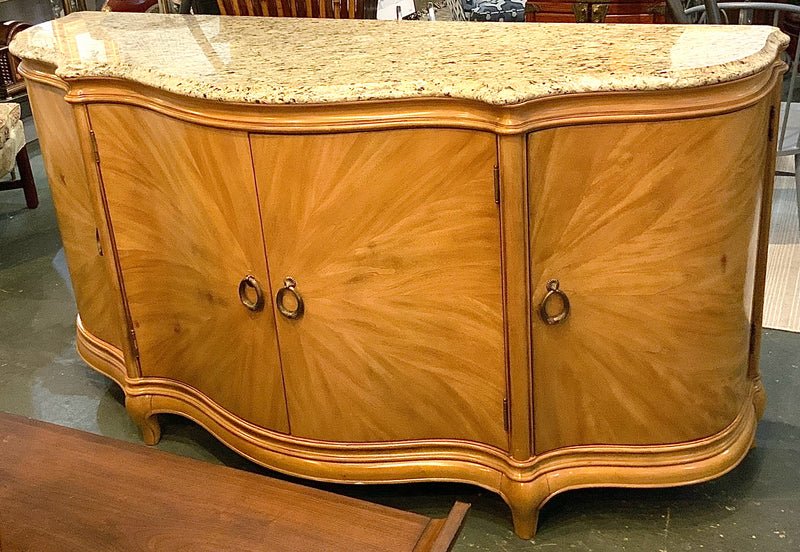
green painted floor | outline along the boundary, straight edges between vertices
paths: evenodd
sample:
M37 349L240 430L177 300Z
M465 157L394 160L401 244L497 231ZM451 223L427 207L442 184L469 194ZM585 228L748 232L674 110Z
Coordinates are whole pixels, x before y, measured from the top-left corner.
M619 551L800 551L800 334L766 331L760 356L769 403L758 431L758 445L734 471L714 481L684 488L649 490L605 489L567 492L551 500L541 512L538 536L526 542L513 535L509 510L498 496L469 485L425 484L382 486L316 485L328 490L432 516L443 516L456 499L472 503L472 508L454 551L523 551L536 550ZM0 192L0 410L141 444L139 430L125 413L121 391L109 380L91 371L75 351L75 307L37 142L29 146L42 205L34 211L25 210L21 191ZM278 476L237 456L196 425L175 416L162 416L163 438L157 448L207 461Z

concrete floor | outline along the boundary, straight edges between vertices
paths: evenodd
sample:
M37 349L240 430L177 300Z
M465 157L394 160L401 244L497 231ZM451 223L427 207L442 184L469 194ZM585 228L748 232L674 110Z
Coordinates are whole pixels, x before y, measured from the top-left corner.
M734 471L714 481L684 488L649 490L604 489L567 492L551 500L541 512L537 538L526 542L513 535L509 511L500 498L470 485L426 484L383 486L316 485L329 490L432 516L443 516L455 500L469 501L473 506L454 551L527 551L531 550L630 551L798 551L800 545L800 334L766 331L761 352L768 405L758 431L758 445ZM21 191L0 192L0 410L141 444L140 432L124 411L122 394L114 383L90 370L75 351L75 306L37 141L28 146L42 204L34 211L25 209ZM162 416L164 436L157 448L206 461L278 476L237 456L196 425L176 416Z

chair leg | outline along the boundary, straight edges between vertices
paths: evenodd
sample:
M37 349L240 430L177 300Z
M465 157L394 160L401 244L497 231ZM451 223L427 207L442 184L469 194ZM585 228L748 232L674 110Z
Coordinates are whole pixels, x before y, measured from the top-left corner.
M35 209L39 203L38 197L28 155L26 146L23 147L16 156L16 162L20 172L22 186L26 200L27 207L31 209Z

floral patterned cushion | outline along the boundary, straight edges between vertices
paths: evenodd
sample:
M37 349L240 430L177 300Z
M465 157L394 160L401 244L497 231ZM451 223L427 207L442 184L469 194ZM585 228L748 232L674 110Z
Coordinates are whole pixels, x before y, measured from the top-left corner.
M22 121L18 120L9 130L9 136L0 147L0 177L4 176L10 172L14 168L16 161L16 156L26 143L24 131L24 126Z

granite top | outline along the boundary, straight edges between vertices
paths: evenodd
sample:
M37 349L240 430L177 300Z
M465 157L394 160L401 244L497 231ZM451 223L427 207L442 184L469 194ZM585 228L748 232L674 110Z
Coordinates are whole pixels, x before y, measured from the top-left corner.
M733 80L758 72L770 64L789 39L773 27L759 26L561 24L339 20L81 12L30 28L16 36L10 50L19 57L52 64L61 78L118 77L187 96L251 103L316 103L416 97L454 97L501 105L566 93L686 88Z

